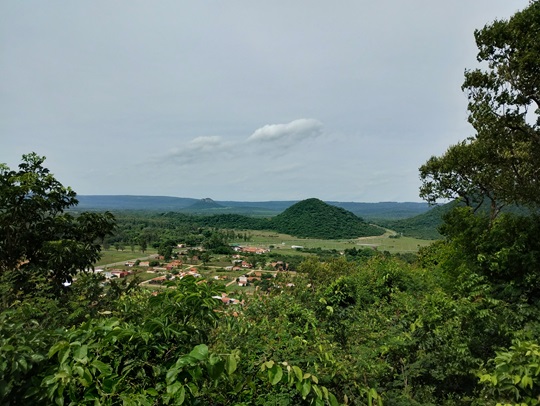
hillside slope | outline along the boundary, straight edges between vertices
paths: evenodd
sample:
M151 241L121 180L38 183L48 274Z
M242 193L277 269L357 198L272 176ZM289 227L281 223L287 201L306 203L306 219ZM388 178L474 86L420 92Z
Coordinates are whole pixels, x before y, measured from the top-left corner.
M380 235L384 233L384 229L367 224L364 220L350 212L342 208L330 205L316 198L310 198L297 203L287 209L282 213L271 219L271 228L279 232L296 236L303 237L329 239L352 238L367 236Z

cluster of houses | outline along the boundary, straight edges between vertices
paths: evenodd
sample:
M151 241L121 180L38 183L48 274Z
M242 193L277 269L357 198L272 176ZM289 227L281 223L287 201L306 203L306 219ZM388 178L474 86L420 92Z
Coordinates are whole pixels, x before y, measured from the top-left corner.
M228 305L233 304L243 304L243 301L239 301L238 299L228 297L228 294L224 292L220 295L222 296L212 296L212 298L217 299Z
M106 271L102 269L95 269L93 272L97 274L102 274L107 280L115 278L123 278L131 274L133 272L121 269L114 269Z
M248 275L243 275L237 278L237 282L238 286L247 286L255 281L260 281L262 277L262 272L257 272L252 273Z
M264 254L270 252L270 250L266 248L255 247L247 246L233 246L232 249L236 252L247 254Z
M180 272L177 274L169 274L157 277L149 280L148 283L151 284L161 284L167 281L178 279L181 279L187 276L191 276L197 278L199 278L203 276L198 272L196 268L193 267L189 269L190 270Z

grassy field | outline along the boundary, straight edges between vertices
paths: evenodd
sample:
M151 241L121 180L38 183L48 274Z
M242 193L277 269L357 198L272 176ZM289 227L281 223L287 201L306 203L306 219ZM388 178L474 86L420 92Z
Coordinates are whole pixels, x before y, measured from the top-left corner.
M151 255L155 255L157 250L148 250L144 253L137 251L133 251L126 249L122 251L118 251L115 249L108 249L101 252L102 256L100 260L94 265L98 266L122 262L139 258L145 258Z
M327 240L300 238L268 231L246 231L251 238L249 242L237 241L236 244L266 247L273 245L275 249L286 254L300 254L302 253L290 247L295 246L300 246L307 248L335 249L340 251L349 248L375 247L380 251L388 251L392 253L399 253L416 252L420 247L430 245L434 240L425 240L408 237L389 238L396 234L389 229L383 236L365 237L355 239L335 240Z

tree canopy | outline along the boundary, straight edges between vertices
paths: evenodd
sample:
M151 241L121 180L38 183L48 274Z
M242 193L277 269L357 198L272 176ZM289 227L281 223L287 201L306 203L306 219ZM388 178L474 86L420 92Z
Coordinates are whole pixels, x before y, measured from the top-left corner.
M468 95L469 120L476 134L449 148L441 157L432 157L419 169L423 183L420 194L431 203L439 199L462 198L469 206L478 205L486 199L489 203L494 218L502 207L509 204L536 206L540 204L540 114L540 3L534 1L525 9L506 20L497 20L474 33L479 51L477 58L484 67L465 71L463 89Z
M75 216L65 211L77 204L76 193L68 187L64 187L43 165L45 158L33 153L23 156L18 170L12 170L5 165L0 165L0 277L11 280L13 292L36 290L37 278L42 278L49 287L58 290L65 282L70 283L77 272L91 268L98 258L101 248L99 241L114 230L114 217L109 213L85 213Z

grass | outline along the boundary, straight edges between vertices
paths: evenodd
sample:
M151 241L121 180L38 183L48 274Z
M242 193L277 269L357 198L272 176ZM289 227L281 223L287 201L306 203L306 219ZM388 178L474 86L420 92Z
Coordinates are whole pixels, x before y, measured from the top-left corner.
M124 262L130 260L134 260L138 258L145 258L151 255L157 254L155 250L148 250L144 253L138 251L134 251L128 250L118 251L114 249L101 250L101 259L94 265L99 266L116 263Z
M250 237L250 241L247 242L241 241L234 242L241 245L246 245L268 247L273 244L274 249L284 254L306 254L291 247L295 245L307 248L319 248L327 250L335 249L339 251L349 248L375 247L380 251L388 251L392 253L401 253L416 252L421 247L431 244L434 240L426 240L409 237L389 238L396 234L388 229L383 236L363 237L355 239L328 240L305 238L299 238L284 234L268 231L246 231Z

